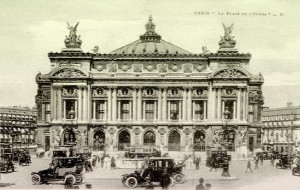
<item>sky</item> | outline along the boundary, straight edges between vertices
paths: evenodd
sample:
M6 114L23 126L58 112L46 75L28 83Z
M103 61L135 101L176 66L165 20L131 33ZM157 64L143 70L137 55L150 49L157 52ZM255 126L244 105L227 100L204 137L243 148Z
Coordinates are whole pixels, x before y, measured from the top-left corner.
M285 106L286 102L291 101L296 105L300 105L300 56L299 52L300 42L300 2L276 0L269 1L237 0L137 0L116 0L112 1L104 0L54 0L50 1L42 0L0 0L0 8L0 106L22 105L31 107L35 105L34 98L37 92L37 86L35 82L35 78L38 72L45 74L50 72L50 62L48 58L48 52L60 52L64 45L64 39L68 32L66 21L73 25L80 21L77 31L83 41L82 48L84 52L90 52L93 47L97 45L100 53L108 53L138 39L139 35L143 34L149 15L153 15L153 20L156 25L156 32L161 35L163 39L193 53L202 53L202 46L206 46L211 52L216 52L219 47L218 43L224 32L222 23L229 25L234 23L233 35L237 42L236 48L243 53L251 53L250 72L263 74L265 81L264 86L265 106L274 107Z

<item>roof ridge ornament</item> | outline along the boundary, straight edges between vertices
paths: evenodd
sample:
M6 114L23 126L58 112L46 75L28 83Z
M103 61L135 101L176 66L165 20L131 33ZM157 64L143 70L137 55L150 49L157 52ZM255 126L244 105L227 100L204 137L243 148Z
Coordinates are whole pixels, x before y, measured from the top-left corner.
M161 36L156 33L155 30L155 26L157 26L153 23L153 19L151 14L148 19L148 23L145 26L146 30L145 34L144 34L140 36L140 40L143 42L158 42L156 43L160 42Z
M80 35L77 36L76 31L77 33L77 28L79 24L79 22L74 26L70 26L70 25L67 21L67 27L69 30L69 36L66 36L65 40L64 41L66 48L81 48L82 40L81 42Z
M236 44L236 39L235 41L234 36L231 36L232 31L234 26L234 24L231 24L231 26L226 26L224 25L226 24L222 23L224 30L224 36L221 36L221 40L219 41L220 49L219 51L229 51L233 52L231 51L237 52L236 48L235 50L234 48Z

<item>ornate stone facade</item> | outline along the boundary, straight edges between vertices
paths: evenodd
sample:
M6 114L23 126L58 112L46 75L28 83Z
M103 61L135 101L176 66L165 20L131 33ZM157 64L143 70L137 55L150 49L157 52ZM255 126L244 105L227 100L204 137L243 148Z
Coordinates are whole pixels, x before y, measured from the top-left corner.
M240 53L236 50L231 34L232 28L225 27L225 34L220 43L220 48L217 53L213 53L204 48L202 54L193 54L183 49L166 42L155 31L155 26L151 16L146 26L146 33L140 36L139 40L122 47L108 54L95 53L84 53L81 49L65 48L59 53L49 53L50 60L53 64L51 73L44 75L39 74L36 78L39 94L46 94L37 99L38 110L40 115L38 118L40 131L50 131L51 137L50 146L87 146L92 148L96 151L118 152L129 146L157 146L164 152L204 152L210 148L221 146L232 152L246 155L260 147L260 132L261 126L260 115L263 99L261 88L263 77L259 75L253 75L246 70L252 55ZM76 36L76 26L72 34ZM39 132L42 136L45 132Z

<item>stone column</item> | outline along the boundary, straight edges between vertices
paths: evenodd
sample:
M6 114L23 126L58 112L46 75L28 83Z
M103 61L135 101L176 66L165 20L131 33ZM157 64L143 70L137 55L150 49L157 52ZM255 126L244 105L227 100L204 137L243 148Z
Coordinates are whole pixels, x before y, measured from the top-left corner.
M87 122L89 122L92 116L92 93L90 85L88 85L87 88Z
M167 112L167 120L170 120L170 101L168 101Z
M154 101L154 121L158 120L157 119L157 101Z
M223 114L225 110L225 101L223 99L222 104L222 111L221 118L224 119L225 119Z
M142 121L142 89L140 88L138 88L137 97L137 119L138 121Z
M132 120L132 101L129 101L129 120Z
M93 104L93 120L96 120L96 101L94 99Z
M107 96L107 106L108 104L107 109L107 113L108 111L107 116L107 120L110 121L111 121L112 117L112 88L110 87L108 87Z
M44 107L46 107L44 103L42 103L42 121L43 121L47 120L45 118L46 115L45 114L46 108Z
M57 97L57 113L58 117L57 119L61 121L62 117L62 86L58 86L57 89L57 94L58 92Z
M196 119L195 110L196 106L196 102L194 101L192 101L192 120L195 121L199 119L197 117Z
M158 89L158 121L161 121L162 119L162 89L160 86Z
M187 103L187 119L188 121L192 121L192 112L191 114L192 110L192 92L193 88L191 86L189 89L188 87L187 98L188 96Z
M117 111L118 109L117 116L117 120L121 120L121 100L118 100L117 103Z
M233 119L236 119L236 101L234 101L233 104Z
M246 109L248 106L246 96L246 91L247 93L246 88L244 88L243 91L243 121L246 121L247 116L247 112Z
M237 98L237 118L236 118L239 122L240 120L241 110L240 112L241 108L240 110L241 104L241 89L238 89Z
M165 121L167 120L167 87L165 87L163 88L162 99L162 120Z
M63 100L63 118L65 121L66 117L66 100Z
M142 101L143 106L142 109L143 116L141 117L143 117L143 121L147 120L146 119L146 101Z
M104 110L105 108L104 116L104 120L107 121L107 109L108 111L107 106L107 101L104 101Z
M53 110L52 114L53 116L53 120L57 120L57 86L53 86L52 89L53 97L53 101L51 102L53 105Z
M117 87L115 87L113 88L112 97L112 119L115 123L117 119Z
M136 109L137 101L137 91L136 90L138 89L134 88L133 89L133 117L132 118L135 122L137 118L137 107Z
M203 104L204 104L203 108L204 106L204 120L208 119L207 118L207 102L205 99Z
M86 121L88 120L88 87L86 86L82 89L84 89L83 98L83 120Z
M187 106L187 94L186 90L188 89L184 88L183 91L183 101L182 106L183 104L182 109L183 107L182 116L182 120L185 121L186 121L187 117L186 119L187 113L187 108L186 110Z
M77 109L78 107L77 113L77 117L80 122L82 119L82 86L79 86L78 91L78 104Z
M207 106L208 104L207 111L207 118L208 120L212 120L212 85L210 84L208 88L208 99Z
M214 89L212 89L212 118L210 119L215 120L216 114L216 90Z
M182 103L183 102L179 101L179 115L178 119L181 120L182 120Z
M218 95L217 110L217 116L218 120L221 120L221 111L222 113L221 108L221 95L222 89L221 88L217 89L218 91Z

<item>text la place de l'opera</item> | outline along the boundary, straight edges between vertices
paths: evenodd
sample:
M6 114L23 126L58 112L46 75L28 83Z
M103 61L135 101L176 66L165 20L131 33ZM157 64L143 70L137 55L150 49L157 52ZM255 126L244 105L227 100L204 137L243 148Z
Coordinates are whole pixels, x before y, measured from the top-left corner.
M146 32L140 36L138 40L109 53L98 53L97 46L92 53L82 52L80 35L77 34L78 24L74 26L69 26L70 33L65 40L65 47L61 52L48 54L51 64L51 71L47 74L38 74L36 78L38 89L36 100L38 111L38 143L43 145L47 150L59 147L84 147L91 148L95 151L105 151L109 154L116 154L128 147L139 146L154 146L159 148L163 153L167 152L171 155L181 155L194 153L200 154L213 147L221 147L231 152L233 156L248 155L261 146L261 113L263 102L263 97L261 87L264 81L263 76L249 73L249 63L252 55L241 53L235 48L236 42L232 35L233 26L224 26L224 34L219 43L220 47L216 53L212 53L203 46L201 54L194 54L164 40L155 30L155 25L150 15L146 28Z

